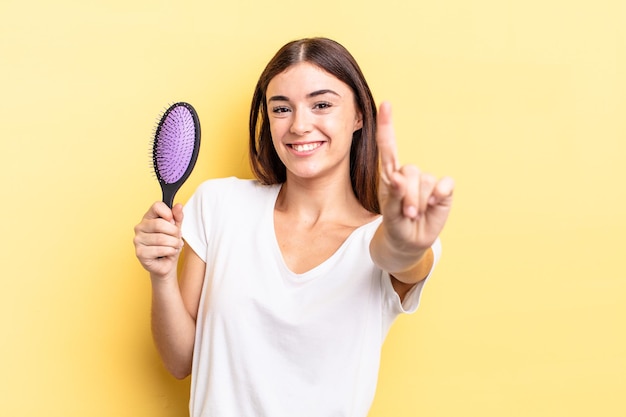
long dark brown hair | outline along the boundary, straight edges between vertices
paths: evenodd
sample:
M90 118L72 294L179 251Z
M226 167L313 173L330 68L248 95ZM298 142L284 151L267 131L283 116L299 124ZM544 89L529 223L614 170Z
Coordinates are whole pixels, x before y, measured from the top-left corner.
M252 171L260 182L266 184L278 184L286 181L286 169L275 150L272 141L266 99L266 91L269 83L277 75L296 63L307 62L316 65L331 74L350 87L353 92L357 108L362 114L363 126L353 134L350 156L350 175L352 187L355 195L364 208L374 213L380 214L377 192L379 177L379 161L378 150L375 138L376 128L376 106L368 85L355 59L341 44L326 38L306 38L290 42L283 46L270 61L262 73L255 88L252 100L249 121L249 154Z

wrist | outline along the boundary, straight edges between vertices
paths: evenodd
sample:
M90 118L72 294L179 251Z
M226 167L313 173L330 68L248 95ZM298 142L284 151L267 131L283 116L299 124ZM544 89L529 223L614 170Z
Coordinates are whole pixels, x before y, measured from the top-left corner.
M165 274L150 273L150 279L153 289L159 289L178 288L178 280L177 273L178 272L175 271Z
M429 248L423 248L401 242L397 242L389 238L381 224L375 233L370 244L370 253L377 266L388 272L400 272L411 268L416 264L420 262Z
M384 236L384 231L379 228L375 234L370 244L370 254L373 261L379 268L387 272L400 281L407 283L415 283L427 277L434 263L434 254L431 247L423 248L418 248L414 246L399 245L395 245Z

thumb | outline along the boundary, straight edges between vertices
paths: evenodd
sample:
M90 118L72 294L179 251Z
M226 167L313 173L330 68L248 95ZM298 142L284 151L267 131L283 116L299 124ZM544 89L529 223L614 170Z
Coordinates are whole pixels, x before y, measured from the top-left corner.
M184 216L183 211L183 205L179 203L175 205L174 205L172 209L173 219L173 223L180 228L182 225L183 220Z

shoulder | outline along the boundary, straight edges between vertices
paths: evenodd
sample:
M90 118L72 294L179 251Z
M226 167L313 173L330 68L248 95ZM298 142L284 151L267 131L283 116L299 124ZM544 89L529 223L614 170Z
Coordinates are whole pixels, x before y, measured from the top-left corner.
M226 191L235 188L242 188L249 187L253 183L257 181L253 180L247 179L242 179L235 177L226 177L222 178L210 179L203 182L198 186L196 193L205 194L220 191Z
M273 189L280 186L279 184L271 185L267 185L261 184L257 179L243 179L232 176L233 177L228 177L212 179L207 180L200 184L198 188L199 193L214 190L226 190L230 189L239 190L248 190L252 191L267 190Z
M376 232L382 222L382 215L375 215L375 216L368 218L367 221L355 230L355 233L359 234L365 239L369 241L373 236Z
M228 224L239 224L245 218L256 219L255 215L260 207L264 207L276 192L278 186L266 186L261 184L256 180L227 177L207 180L200 184L184 206L185 220L182 225L187 231L200 228L206 231L213 231Z
M217 204L227 202L235 203L238 202L249 202L275 194L280 186L279 184L275 185L263 185L258 180L252 179L242 179L235 177L220 178L207 180L200 184L196 190L190 201L203 201L204 203Z
M235 177L227 177L223 178L211 179L205 181L199 185L195 193L195 194L203 196L207 195L216 194L222 195L229 194L233 192L242 193L254 191L256 189L261 186L257 180L249 179L242 179Z

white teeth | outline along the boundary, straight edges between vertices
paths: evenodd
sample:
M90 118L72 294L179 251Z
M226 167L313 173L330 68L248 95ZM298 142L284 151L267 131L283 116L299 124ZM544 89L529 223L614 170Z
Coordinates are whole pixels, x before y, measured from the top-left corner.
M317 143L297 144L293 144L291 145L293 149L299 152L304 152L311 151L321 146L321 143L317 142Z

